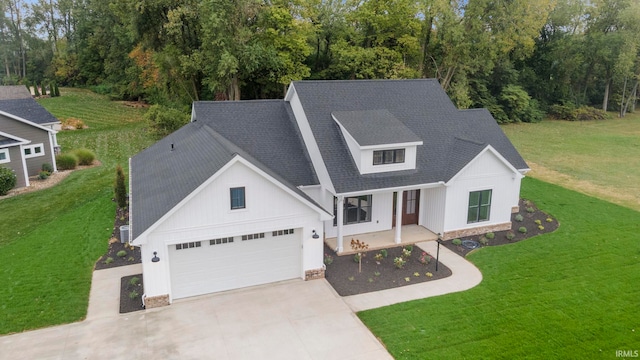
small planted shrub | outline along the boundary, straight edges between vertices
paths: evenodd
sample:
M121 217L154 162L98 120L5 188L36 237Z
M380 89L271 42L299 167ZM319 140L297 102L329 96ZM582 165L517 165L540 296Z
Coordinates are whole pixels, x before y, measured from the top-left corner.
M129 282L130 285L135 286L139 284L140 280L140 278L134 276L134 277L131 278Z
M541 231L544 230L544 226L542 225L538 225L538 229Z
M50 175L51 174L45 171L40 171L38 177L40 180L44 180L48 178Z
M419 259L420 263L424 264L422 265L428 265L432 258L428 253L424 252L422 252L422 253Z
M6 195L11 189L15 187L17 180L16 176L13 170L4 167L0 167L0 196Z
M457 238L455 239L453 239L452 242L454 245L459 246L463 243L462 242L461 239Z
M526 209L527 213L534 213L535 211L536 210L532 207L527 207Z
M115 198L117 203L120 208L126 207L127 199L126 189L125 182L125 176L122 167L119 165L117 165L116 170L116 178L114 188Z
M534 221L536 223L534 224L541 225L541 220L537 219Z
M348 278L349 281L354 281L355 279L355 277L353 276L351 276L349 277Z
M407 282L410 282L411 278L410 280L410 277L406 277L403 279Z
M76 168L78 164L78 158L74 155L76 154L68 153L63 153L65 154L60 154L56 156L56 162L58 169L63 170L71 170Z
M333 258L331 255L325 253L324 255L324 259L323 261L325 265L330 265L332 264L334 259Z
M116 255L119 257L124 257L128 254L127 253L125 250L122 250L118 251Z
M129 298L133 300L134 299L136 299L139 295L139 293L135 290L134 290L129 293Z
M486 237L482 236L484 237L480 237L478 241L484 246L487 246L489 242L489 241Z
M50 175L53 171L53 166L49 163L43 163L41 167L41 171L48 172Z
M367 282L368 281L370 283L371 283L375 280L372 278L368 278Z
M379 276L382 274L378 271L375 271L374 274L374 276L378 277Z
M135 260L135 258L131 256L126 260L130 262L136 261Z
M355 254L353 258L354 262L359 263L360 263L362 257L361 253L356 253L358 254Z
M547 219L546 217L546 222L550 223L553 222L553 219L549 217Z
M81 130L87 128L87 127L83 121L83 120L77 118L71 117L70 118L62 119L61 120L63 130Z
M402 253L402 257L406 259L410 257L411 257L411 255L412 251L406 248L403 248Z
M506 238L510 241L514 239L515 237L515 233L511 231L508 231L505 236L506 236Z
M114 259L112 257L108 257L104 262L105 264L109 264L113 263Z
M523 226L519 228L518 231L523 234L526 234L527 232L527 228Z
M380 253L378 253L374 255L374 260L379 264L382 260L384 258L382 254Z
M90 150L84 148L78 149L77 149L72 152L75 154L78 159L78 164L81 165L91 165L95 159L96 157L94 153Z
M431 272L428 272L424 275L430 278L434 276L433 275Z
M521 222L525 219L524 218L521 214L518 214L514 217L515 221L520 222Z
M381 249L380 252L380 253L385 259L388 255L388 251L385 249Z
M407 245L403 247L405 248L403 249L405 249L411 252L413 249L413 245Z
M393 263L394 261L394 266L399 269L401 269L406 265L406 261L404 258L400 257L395 257Z
M490 239L490 240L495 238L495 234L492 232L488 232L490 233L486 233L484 236L488 239Z
M420 275L420 273L419 272L415 272L413 273L414 277L419 277Z

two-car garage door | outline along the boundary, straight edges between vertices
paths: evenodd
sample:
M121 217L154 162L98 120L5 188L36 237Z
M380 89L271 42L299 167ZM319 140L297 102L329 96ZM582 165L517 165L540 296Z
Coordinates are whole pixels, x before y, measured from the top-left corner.
M233 289L290 279L301 277L302 270L301 265L301 229L284 229L276 231L264 233L247 234L231 237L184 243L169 246L172 298L175 299Z

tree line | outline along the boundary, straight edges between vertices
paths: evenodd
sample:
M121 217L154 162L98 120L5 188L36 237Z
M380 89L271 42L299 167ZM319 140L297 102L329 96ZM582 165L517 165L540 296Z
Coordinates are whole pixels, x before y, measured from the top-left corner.
M53 82L66 86L85 86L118 99L142 99L151 103L181 108L196 100L231 100L281 97L291 80L310 79L369 79L436 78L459 108L487 107L499 123L540 121L546 111L561 115L586 105L624 113L635 109L640 73L640 2L635 0L225 0L12 0L0 0L0 61L3 65L1 79L4 84Z

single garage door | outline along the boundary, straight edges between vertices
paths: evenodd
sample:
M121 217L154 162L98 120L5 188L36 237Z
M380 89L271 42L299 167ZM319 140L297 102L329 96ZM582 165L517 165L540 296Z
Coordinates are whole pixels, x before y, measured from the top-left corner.
M301 243L301 231L297 229L284 229L266 233L247 234L238 236L178 244L169 246L172 296L175 299L233 289L290 279L301 277L301 258L302 254Z

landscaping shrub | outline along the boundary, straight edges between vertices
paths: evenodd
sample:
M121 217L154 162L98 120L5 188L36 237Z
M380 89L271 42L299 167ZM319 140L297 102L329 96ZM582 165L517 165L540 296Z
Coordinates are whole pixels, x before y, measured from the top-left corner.
M484 237L480 237L478 241L484 246L488 245L489 241L486 237L482 236Z
M607 118L607 114L602 110L587 106L583 106L578 108L571 104L554 104L549 109L549 116L555 119L573 121L598 120L603 120Z
M17 179L15 173L10 168L0 167L0 196L7 195L8 191L15 187Z
M513 240L515 237L515 233L511 231L508 231L505 236L509 240Z
M388 255L388 251L385 249L381 249L380 251L380 255L381 253L383 257L386 258Z
M115 260L111 257L108 257L104 262L105 264L109 264L113 262Z
M41 170L50 174L53 172L53 166L49 163L43 163L41 167Z
M516 221L521 222L525 219L524 218L521 214L517 214L514 218Z
M119 164L116 169L116 177L114 189L116 202L120 208L126 207L127 198L125 182L125 176L122 168Z
M84 148L73 150L73 154L78 158L78 164L81 165L91 165L95 159L95 154L90 150Z
M72 153L63 153L65 154L60 154L56 156L56 160L57 168L61 170L71 170L76 168L78 163L78 159L76 155Z
M65 119L61 119L61 124L62 122L63 129L75 129L79 130L87 128L87 127L81 119L80 119L72 117Z
M527 233L527 228L523 226L518 229L519 232L524 234Z
M34 87L34 96L36 96L36 97L40 96L40 94L37 83L35 83L33 87Z
M135 276L131 278L129 282L130 285L134 286L138 284L140 280L140 278L139 278Z
M38 177L40 180L44 180L48 178L50 175L51 174L45 171L40 171Z
M485 237L488 239L493 239L495 238L495 234L493 232L489 232L485 234Z
M355 254L353 258L354 262L359 263L361 260L361 255L362 254L359 253Z
M401 269L406 265L406 261L404 258L400 257L396 257L393 262L396 267L396 268Z
M528 213L534 213L535 211L536 210L532 207L527 207L526 210Z
M461 239L457 238L455 239L453 239L452 242L454 245L459 246L463 243L462 242Z
M325 253L324 256L324 261L323 261L325 265L331 265L333 262L333 257L330 255Z
M139 295L139 293L135 290L134 290L129 293L130 300L131 298L132 300L138 297Z
M127 253L125 250L122 250L118 251L116 255L119 257L124 257L128 254Z

